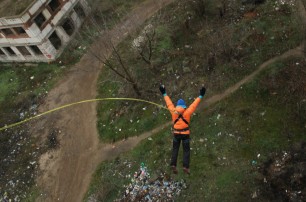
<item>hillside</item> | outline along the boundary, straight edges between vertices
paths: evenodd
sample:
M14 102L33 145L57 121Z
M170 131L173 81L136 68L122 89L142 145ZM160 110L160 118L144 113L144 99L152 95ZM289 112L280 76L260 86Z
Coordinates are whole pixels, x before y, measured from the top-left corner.
M124 198L128 186L141 165L145 165L152 180L162 180L156 183L176 181L176 186L180 186L179 195L171 195L177 201L304 201L306 196L306 154L306 80L304 44L305 9L301 0L276 1L178 0L112 1L90 1L93 11L74 41L67 48L64 55L52 64L1 64L0 75L0 115L1 127L67 104L86 99L128 97L146 100L158 104L165 105L158 88L161 83L166 86L167 92L174 102L182 97L189 105L198 95L202 84L207 88L207 92L191 121L191 175L185 175L182 171L182 150L179 155L178 175L172 174L169 166L172 144L170 115L167 110L147 103L128 100L120 101L107 101L77 105L57 111L35 120L0 132L0 200L29 201L111 201ZM150 197L140 194L138 200L146 201Z

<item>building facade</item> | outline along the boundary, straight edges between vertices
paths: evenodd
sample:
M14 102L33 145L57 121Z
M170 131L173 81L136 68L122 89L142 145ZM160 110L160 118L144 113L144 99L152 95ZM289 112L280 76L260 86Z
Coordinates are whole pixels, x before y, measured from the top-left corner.
M80 27L83 21L90 11L86 0L34 0L23 13L18 16L0 18L0 62L48 62L56 59L61 54L65 47Z

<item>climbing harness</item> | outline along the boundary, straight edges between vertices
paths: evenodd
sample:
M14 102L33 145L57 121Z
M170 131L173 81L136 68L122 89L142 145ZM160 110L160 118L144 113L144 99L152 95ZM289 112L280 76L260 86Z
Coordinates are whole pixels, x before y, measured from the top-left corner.
M183 114L177 111L174 113L178 113L179 115L177 119L173 122L173 125L172 129L173 133L177 133L184 132L189 130L189 123L183 116ZM176 129L174 128L175 124L181 119L187 124L187 127L182 129Z
M174 121L174 125L180 120L178 119L182 119L188 126L189 124L187 120L186 120L180 112L176 112L178 113L179 113L179 114L178 118Z
M96 98L98 99L93 99L85 100L68 104L55 108L37 115L23 120L19 122L8 125L6 125L0 128L0 131L15 127L24 123L29 122L29 121L43 116L59 110L70 107L72 106L81 104L86 103L102 101L113 100L119 100L134 101L143 102L151 104L164 109L168 110L167 108L159 104L149 101L140 99L132 98Z

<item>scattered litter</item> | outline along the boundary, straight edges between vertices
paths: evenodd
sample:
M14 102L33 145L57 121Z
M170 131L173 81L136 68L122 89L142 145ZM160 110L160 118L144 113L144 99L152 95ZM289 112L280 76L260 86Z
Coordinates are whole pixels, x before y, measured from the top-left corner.
M34 76L31 76L30 79L33 80L34 78Z
M219 113L217 116L217 119L218 121L221 116Z
M258 198L257 197L257 192L255 191L252 195L252 199Z
M25 113L23 112L22 111L19 115L19 117L21 120L25 117Z
M36 161L34 161L29 163L32 165L36 164Z
M154 140L150 137L147 139L150 141Z
M147 201L149 202L154 201L173 201L175 196L179 196L181 194L182 190L187 188L186 184L184 180L176 181L172 181L170 177L163 173L162 173L154 180L151 179L147 167L142 162L139 171L135 172L129 184L125 186L125 190L122 194L122 198L115 200L116 202L123 201L138 201L142 202Z

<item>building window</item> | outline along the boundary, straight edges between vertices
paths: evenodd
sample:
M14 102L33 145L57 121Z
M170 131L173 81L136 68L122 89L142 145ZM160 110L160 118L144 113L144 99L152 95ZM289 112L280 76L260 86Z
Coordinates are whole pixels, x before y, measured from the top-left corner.
M49 39L51 43L57 51L59 48L60 50L61 44L62 46L60 38L58 36L55 31L50 35Z
M81 3L77 3L74 8L75 11L79 17L84 18L86 16L84 11L81 5L79 4Z
M1 29L2 33L7 37L12 36L14 36L14 34L10 28L5 28L7 29Z
M38 14L35 18L34 21L37 25L40 29L44 23L45 23L46 19L42 13Z
M0 48L0 56L5 56L5 54Z
M43 54L40 49L36 46L29 46L29 49L30 47L32 51L37 55L43 55Z
M27 33L25 31L22 27L16 27L14 28L13 28L18 35Z
M24 37L28 37L28 36L25 31L22 27L13 27L11 28L1 29L0 32L1 30L0 34L0 38L6 37L9 38Z
M70 36L73 34L74 30L74 25L71 19L69 18L67 18L62 25L62 26L66 33Z
M4 48L9 54L13 56L17 54L9 47L4 47Z
M54 12L55 10L59 8L60 4L58 0L51 0L51 2L49 4L50 9Z
M32 54L27 50L27 48L23 46L22 46L18 46L17 48L22 55L27 56Z

